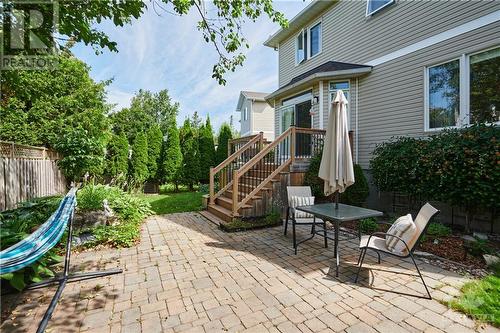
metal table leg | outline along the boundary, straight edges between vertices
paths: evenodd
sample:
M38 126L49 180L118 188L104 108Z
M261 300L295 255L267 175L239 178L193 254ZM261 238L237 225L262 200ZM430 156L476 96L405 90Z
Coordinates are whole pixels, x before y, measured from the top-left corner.
M334 239L335 237L334 244L334 254L336 257L336 276L337 278L339 274L339 270L338 272L340 262L339 261L339 252L338 248L339 236L339 222L337 221L336 220L334 224L335 228L335 234Z

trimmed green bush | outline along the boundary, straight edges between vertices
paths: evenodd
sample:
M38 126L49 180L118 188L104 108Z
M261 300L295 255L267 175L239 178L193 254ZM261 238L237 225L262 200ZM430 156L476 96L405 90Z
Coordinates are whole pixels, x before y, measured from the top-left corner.
M200 164L199 157L198 142L195 131L191 125L190 119L186 119L183 125L180 130L180 141L183 158L181 174L182 183L187 186L192 190L199 180L199 168Z
M177 189L180 182L180 178L182 162L182 154L180 144L179 132L175 121L168 126L167 137L167 141L163 145L162 154L161 161L162 159L161 168L161 180L165 183L170 182L175 183Z
M355 163L354 168L355 183L348 187L345 192L340 195L340 200L344 203L351 205L358 206L362 206L365 202L369 194L369 190L368 183L362 169L360 165L356 164Z
M321 151L311 159L309 167L304 177L304 185L311 187L312 193L316 198L324 198L324 181L318 177L322 154Z
M215 148L213 132L209 117L207 116L206 124L201 126L198 132L198 136L200 159L200 181L203 183L209 183L209 175L210 167L215 166Z
M375 184L382 191L395 191L404 193L414 197L419 196L428 200L436 200L449 203L454 206L463 207L466 212L466 230L470 231L470 225L474 215L479 208L494 210L500 209L500 150L500 127L493 125L477 124L464 129L446 130L429 138L416 139L412 138L398 138L380 145L375 149L370 164Z
M112 134L111 138L108 144L106 158L106 167L105 174L110 177L113 178L117 177L121 175L126 175L128 170L128 165L129 147L128 140L125 134L122 133L118 135Z
M231 140L233 136L231 128L227 123L223 123L225 124L222 124L219 130L218 137L218 144L216 154L216 162L215 164L217 165L224 161L228 156L228 141Z
M137 136L135 140L134 144L132 148L132 154L130 167L130 174L132 179L136 184L141 185L148 177L148 146L147 139L145 134L141 132Z
M160 161L160 157L163 139L163 135L160 128L158 124L153 124L147 131L148 160L148 167L149 179L154 180L154 181L158 180L158 164Z
M378 230L378 224L377 224L375 219L373 218L366 218L368 219L363 219L359 221L360 225L361 232L365 234L370 234Z

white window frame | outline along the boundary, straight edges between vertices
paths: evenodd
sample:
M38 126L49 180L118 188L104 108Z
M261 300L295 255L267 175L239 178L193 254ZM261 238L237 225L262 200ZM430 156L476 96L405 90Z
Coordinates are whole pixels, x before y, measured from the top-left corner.
M321 54L322 50L322 30L323 32L322 25L322 20L318 20L310 26L307 28L308 44L307 51L308 55L307 59L311 59ZM319 47L319 51L315 55L311 55L311 49L312 49L311 45L312 41L311 34L311 29L317 26L318 24L319 26L319 41L318 39Z
M295 55L294 53L295 61L295 66L297 66L307 60L307 56L308 50L306 43L304 41L304 32L308 30L304 29L301 29L297 35L295 37ZM301 35L302 35L303 55L303 59L299 61L297 53L298 51L298 40Z
M297 93L299 96L281 103L281 105L278 110L279 114L279 134L283 133L282 118L282 110L286 107L293 106L295 109L295 104L299 104L309 100L312 100L313 96L313 93L311 92L307 94L303 94L303 93L308 91L312 91L312 87L309 88L301 91ZM295 124L295 120L294 118L294 122Z
M495 46L465 54L465 52L459 56L437 63L428 65L424 67L424 132L432 132L441 131L445 129L449 129L460 128L470 126L470 57L500 47L500 45ZM429 107L429 68L441 65L455 60L459 60L459 70L460 80L459 78L460 85L459 92L460 96L459 111L459 117L456 125L452 126L436 128L430 128L429 125L430 120ZM495 122L495 124L500 124L500 122Z
M351 130L351 114L352 108L351 101L352 89L351 80L349 79L345 79L343 80L340 79L336 80L332 80L328 81L328 115L330 115L331 109L331 105L333 100L332 97L332 92L336 91L337 89L334 90L330 89L330 84L333 83L342 83L346 82L350 85L348 90L349 92L347 100L348 100L348 110L347 108L348 116L348 121L349 119L348 126L349 130Z
M392 0L385 4L379 8L371 12L369 12L369 5L371 0L367 0L366 9L365 17L369 17L382 10L388 6L396 2L394 1L396 0Z

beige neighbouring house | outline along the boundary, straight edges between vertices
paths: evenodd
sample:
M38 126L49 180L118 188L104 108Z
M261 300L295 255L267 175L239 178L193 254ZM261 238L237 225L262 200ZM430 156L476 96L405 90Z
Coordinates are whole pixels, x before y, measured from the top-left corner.
M353 132L354 160L367 170L372 151L377 144L396 136L424 136L447 127L466 126L476 118L498 123L500 115L496 88L487 91L481 86L486 82L499 86L498 75L485 81L477 79L481 76L500 72L500 1L436 1L364 0L360 1L313 1L289 22L289 27L272 34L264 44L277 50L279 59L279 88L265 98L275 109L275 132L277 137L291 125L323 129L327 123L331 98L338 89L343 89L349 100L350 128ZM479 105L489 109L472 108ZM480 103L481 99L492 103Z
M244 91L241 90L237 105L236 112L241 112L240 129L240 135L243 137L257 134L263 131L264 137L268 140L274 140L274 110L267 102L266 104L265 96L269 95L268 93Z

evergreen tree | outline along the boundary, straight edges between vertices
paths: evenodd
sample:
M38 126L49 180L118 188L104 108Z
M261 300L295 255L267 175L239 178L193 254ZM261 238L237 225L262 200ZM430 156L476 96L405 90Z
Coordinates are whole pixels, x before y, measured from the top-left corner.
M231 128L227 123L223 123L220 128L219 130L218 139L218 144L216 154L216 160L215 164L217 165L224 161L227 158L228 154L228 141L232 139L232 132Z
M123 175L127 175L128 166L129 146L127 136L123 132L118 135L114 134L113 133L107 147L106 162L106 168L105 172L108 177L114 178Z
M167 182L173 182L176 186L176 190L181 180L180 174L183 158L180 145L179 132L175 120L170 124L167 133L167 139L163 146L162 152L161 177L162 181Z
M148 150L147 137L143 132L139 132L134 142L132 152L130 174L133 181L137 184L142 184L148 177Z
M158 164L160 161L160 156L163 138L162 132L158 124L154 124L149 128L147 132L148 154L148 168L149 178L152 180L158 180Z
M181 174L182 178L182 183L188 186L192 190L194 186L199 180L199 156L198 143L195 132L193 128L189 119L186 119L183 125L180 130L180 142L182 154L183 155L182 170Z
M207 115L207 119L205 125L202 125L199 130L199 136L198 140L199 144L200 162L200 182L205 183L209 183L209 177L210 167L213 167L215 164L215 147L212 127L210 121L210 119Z

